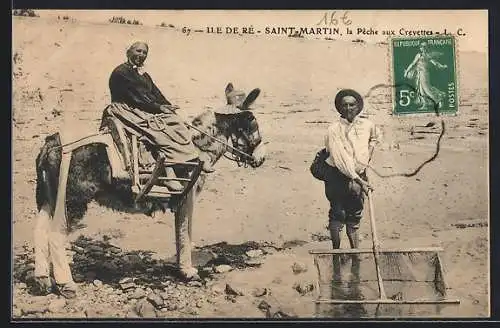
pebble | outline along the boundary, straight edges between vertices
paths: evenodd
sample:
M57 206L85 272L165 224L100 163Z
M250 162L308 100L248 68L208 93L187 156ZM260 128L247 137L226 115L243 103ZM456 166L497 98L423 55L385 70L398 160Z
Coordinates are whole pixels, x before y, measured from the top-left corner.
M127 290L134 288L136 286L134 282L129 282L131 283L126 283L120 284L121 289L126 291Z
M21 289L26 289L27 287L26 283L20 282L22 283L18 283L18 288Z
M237 289L232 286L228 284L226 284L225 291L227 295L242 296L244 295L242 291L238 289Z
M258 257L263 255L263 251L259 249L255 250L250 250L246 252L246 255L251 258L253 258Z
M201 287L203 286L201 282L199 281L194 280L189 282L188 283L187 285L191 287Z
M228 272L234 269L229 265L223 264L224 265L219 265L215 267L215 272L219 273L223 273Z
M294 274L299 274L307 271L307 266L303 263L299 262L295 262L292 266L292 270Z
M128 299L138 299L142 298L146 296L146 292L141 288L136 288L128 297Z
M256 288L252 291L252 295L255 297L261 297L267 294L268 294L268 292L267 288Z
M96 278L93 282L93 285L98 288L102 287L103 285L102 281L101 281L97 279Z
M314 290L314 284L310 282L307 282L304 281L300 282L296 282L293 286L293 287L299 294L304 295Z
M178 307L176 303L167 303L165 307L161 309L163 310L161 311L174 311L178 309Z

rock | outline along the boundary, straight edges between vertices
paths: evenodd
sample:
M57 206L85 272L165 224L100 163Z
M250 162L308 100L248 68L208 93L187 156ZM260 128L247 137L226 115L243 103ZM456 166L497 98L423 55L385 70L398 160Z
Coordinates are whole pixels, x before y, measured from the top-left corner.
M295 262L292 266L292 270L294 274L299 274L307 271L307 266L303 263L299 262Z
M83 282L85 280L85 276L81 274L76 273L76 274L73 275L73 280L78 283Z
M201 271L206 273L208 274L212 274L214 272L214 268L212 267L203 267L201 270Z
M267 294L268 294L268 292L267 288L256 288L252 291L252 295L255 297L261 297Z
M121 249L120 248L115 246L112 246L108 249L111 253L116 254L117 254L121 252Z
M17 284L18 288L23 290L27 288L27 287L26 283L20 282L22 283L19 283Z
M243 296L244 295L243 292L239 290L234 288L235 287L228 285L230 284L226 284L225 291L227 295L239 296Z
M232 302L232 303L236 303L237 299L236 301L236 296L234 295L226 295L225 299Z
M203 301L197 301L196 304L197 309L198 308L202 308L204 303Z
M98 288L102 287L103 285L102 281L101 281L97 279L96 278L93 282L93 285Z
M138 299L146 297L146 291L145 293L144 289L137 287L128 297L128 299Z
M201 287L203 286L201 282L199 281L193 280L195 281L191 281L187 283L188 286L193 287Z
M66 305L67 304L65 299L63 298L58 298L60 299L55 299L51 301L48 307L48 310L53 313L57 313L61 312Z
M127 277L123 278L119 281L120 286L122 284L130 283L133 283L133 278Z
M154 307L150 302L145 299L141 299L143 300L138 301L135 307L135 310L137 314L141 317L146 318L156 318L156 312Z
M310 282L307 282L304 281L300 282L296 282L293 286L293 287L299 294L304 295L314 290L314 284Z
M263 255L263 251L259 249L255 250L250 250L246 252L246 255L251 258L253 258L258 257Z
M119 285L120 283L120 287L122 290L126 290L135 287L135 282L131 279L133 278L125 278L121 280L120 279Z
M79 254L83 254L85 253L85 249L81 247L76 245L72 245L71 249L75 252Z
M164 301L162 297L156 293L152 293L147 296L147 300L156 308L160 308L164 305Z
M260 266L264 263L264 259L262 258L252 258L250 259L245 261L245 264L252 267L256 267Z
M23 315L38 314L48 312L49 308L47 304L34 303L36 304L25 304L20 307L20 310L22 314Z
M260 310L265 311L269 310L271 307L271 305L268 305L270 304L263 300L257 305L259 306L257 306Z
M23 313L21 309L17 307L14 307L12 310L12 314L13 318L17 318L21 317Z
M171 303L166 303L166 305L163 309L162 307L162 311L174 311L178 309L178 307L177 303L173 302L169 302Z
M219 273L223 273L228 272L233 270L233 268L229 265L222 264L224 265L219 265L215 267L215 272Z

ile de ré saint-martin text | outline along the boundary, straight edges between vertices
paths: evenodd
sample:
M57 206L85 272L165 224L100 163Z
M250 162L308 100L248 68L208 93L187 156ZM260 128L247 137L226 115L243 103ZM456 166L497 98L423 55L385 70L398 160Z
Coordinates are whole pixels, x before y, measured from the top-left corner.
M378 30L371 27L347 27L343 28L335 27L296 27L292 26L284 27L269 26L261 30L250 27L222 26L211 26L206 28L206 33L213 34L259 34L272 35L299 36L317 35L334 36L336 35L341 36L345 35L370 36L419 36L442 35L450 35L455 34L459 36L466 36L465 32L461 27L454 31L446 29L439 31L424 29L405 28L403 27L398 30Z
M320 14L316 22L311 22L311 26L273 26L271 25L263 27L245 26L206 26L204 30L194 30L197 32L205 32L209 34L266 35L279 35L292 37L315 36L371 36L404 36L408 37L438 35L450 35L465 36L466 34L463 28L451 29L434 30L411 27L401 27L397 29L376 29L372 27L360 26L355 25L349 11L331 11ZM183 27L182 32L188 35L192 32L190 27Z

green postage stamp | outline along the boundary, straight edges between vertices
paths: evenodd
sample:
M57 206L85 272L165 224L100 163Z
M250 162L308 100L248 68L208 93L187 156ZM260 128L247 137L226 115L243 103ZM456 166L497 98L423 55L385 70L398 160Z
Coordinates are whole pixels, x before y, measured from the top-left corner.
M392 61L391 65L393 84L393 113L397 115L402 114L436 113L443 114L456 114L458 110L458 90L456 68L455 37L451 36L440 36L405 38L395 38L391 40L391 53Z

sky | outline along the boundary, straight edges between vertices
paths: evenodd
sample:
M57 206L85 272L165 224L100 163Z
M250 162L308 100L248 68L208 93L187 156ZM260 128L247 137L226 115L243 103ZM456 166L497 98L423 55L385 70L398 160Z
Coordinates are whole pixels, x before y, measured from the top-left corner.
M128 19L137 19L145 25L155 26L163 22L180 27L186 26L193 28L205 29L209 26L213 27L220 26L224 28L228 26L248 27L252 26L257 29L263 29L267 27L323 27L327 25L317 25L327 13L329 19L334 10L37 10L41 17L52 18L67 15L77 20L98 23L105 23L113 16L123 16ZM441 31L445 29L455 34L460 27L466 35L457 37L460 50L469 51L488 52L488 10L348 10L335 10L334 18L338 19L340 29L345 32L345 26L342 21L342 16L346 14L347 19L351 21L349 27L354 28L355 33L358 27L376 30L395 30L397 37L401 28L408 31L425 30ZM368 41L378 42L387 40L387 36L377 35L378 36L358 35L354 34L351 38L362 38ZM349 38L345 34L343 38Z

